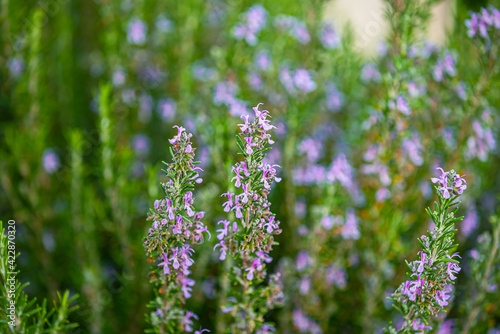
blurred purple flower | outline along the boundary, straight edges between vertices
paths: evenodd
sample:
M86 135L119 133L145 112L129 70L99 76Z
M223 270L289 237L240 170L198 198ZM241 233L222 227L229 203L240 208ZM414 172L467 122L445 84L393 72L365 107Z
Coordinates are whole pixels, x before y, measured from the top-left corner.
M338 90L335 84L333 83L327 83L325 88L326 96L327 109L331 111L337 111L341 108L343 103L342 99L342 95Z
M198 64L194 65L193 64L192 70L193 76L198 80L204 82L215 80L217 77L217 71L214 69Z
M353 209L349 209L346 215L346 221L342 229L342 230L341 234L344 239L352 239L357 240L360 236L360 232L359 232L357 220L355 216L354 211Z
M327 23L325 24L324 24L320 32L320 39L324 48L329 49L333 49L337 48L340 42L340 39L337 33L336 33L332 24Z
M467 209L467 213L464 218L461 225L461 230L463 234L465 237L469 237L474 231L477 228L478 224L478 219L479 219L475 204L471 203L468 207Z
M263 85L263 84L262 80L258 73L254 72L252 72L248 74L247 80L250 86L253 90L258 91L262 89Z
M144 22L138 19L134 19L129 23L128 28L128 34L127 39L131 44L140 45L138 46L144 45L146 41L147 27L144 23Z
M391 192L386 188L382 188L376 191L375 197L377 202L381 202L385 201L385 200L390 198L391 194Z
M172 99L168 98L166 99L161 99L158 103L158 112L163 120L164 121L170 121L175 117L176 109L176 102Z
M261 5L255 5L250 7L246 12L245 22L240 22L233 30L233 36L238 40L245 39L249 45L255 45L257 42L257 34L261 31L264 26L266 22L267 12Z
M60 161L58 156L53 149L49 148L44 151L42 159L43 167L48 174L52 174L59 169L60 165Z
M263 70L265 71L269 69L271 65L271 61L270 57L269 52L268 50L262 50L256 54L255 59L255 63L258 69Z
M15 79L19 77L22 73L24 69L24 62L22 58L21 58L14 57L9 59L7 64L11 76Z
M114 70L112 77L112 82L115 87L122 87L126 80L126 74L123 68L122 67L118 67L118 68Z
M322 142L313 138L306 138L299 144L298 149L301 153L306 154L307 160L312 163L316 162L320 157L322 152L323 147Z
M403 139L402 144L402 148L404 152L411 160L416 166L421 166L423 163L423 159L421 155L421 151L423 150L423 147L420 142L420 138L418 134L417 133L413 133L412 137Z
M158 30L163 33L168 33L172 31L174 27L174 24L162 14L158 15L158 16L155 21L155 25Z
M147 154L149 151L149 138L144 134L137 134L133 136L133 145L132 145L135 152L140 155Z
M297 69L294 73L293 78L294 86L305 93L309 93L315 90L317 86L316 85L309 72L305 69Z
M306 26L303 22L297 21L294 25L291 32L292 37L293 37L302 44L304 45L309 43L311 38Z
M301 279L299 285L299 293L303 296L308 294L310 290L311 286L311 281L309 277L305 277Z
M379 82L381 81L381 77L380 73L374 64L368 63L363 66L361 73L361 80L366 83L373 81L374 82Z
M296 259L296 268L298 271L302 271L311 265L312 265L312 260L307 252L308 251L300 251L297 256Z
M213 100L216 105L225 104L230 104L235 98L235 94L236 86L233 82L224 81L219 83L215 86L215 91L214 95Z
M411 110L409 105L405 98L401 96L398 96L395 101L389 101L388 105L390 109L399 111L405 115L407 115L407 116L411 114Z
M467 140L467 149L466 156L469 158L477 158L481 161L486 161L489 153L496 148L496 141L490 128L484 129L479 121L475 120L472 125L474 132Z
M285 87L288 92L288 93L293 94L295 93L294 81L290 70L287 66L283 66L280 70L279 74L279 78L281 82Z
M334 264L332 264L327 267L325 277L325 282L329 285L334 285L338 288L343 290L346 286L347 280L347 275L344 269L338 267Z
M326 230L330 230L335 226L339 226L343 224L343 219L341 216L337 215L331 216L333 215L325 215L321 220L321 224Z

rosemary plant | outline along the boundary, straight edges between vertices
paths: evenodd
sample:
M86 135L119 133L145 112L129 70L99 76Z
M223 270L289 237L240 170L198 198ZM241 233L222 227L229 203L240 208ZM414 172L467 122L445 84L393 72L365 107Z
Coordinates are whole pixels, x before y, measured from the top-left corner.
M186 300L191 297L192 291L195 281L188 276L191 272L190 268L194 263L192 258L194 250L190 245L203 243L204 239L203 231L209 233L206 226L201 222L205 212L195 211L193 205L194 201L193 196L194 184L203 182L197 171L199 167L194 166L200 162L194 162L195 150L190 139L193 135L186 132L183 127L175 126L178 130L177 135L170 139L172 163L163 163L168 167L162 170L170 180L161 184L166 198L155 200L154 209L150 209L147 220L153 222L144 241L144 245L149 262L154 264L150 277L155 289L155 299L151 301L149 305L153 310L147 317L153 328L148 332L157 333L178 333L182 331L193 332L193 319L199 318L194 313L183 309Z
M267 273L265 265L273 261L269 254L276 243L273 236L281 234L280 223L270 209L270 204L268 197L273 182L279 182L280 178L276 177L276 165L271 165L264 162L265 152L270 149L266 147L268 143L274 144L268 131L274 128L268 119L270 113L266 110L259 110L260 103L254 110L255 114L254 120L250 123L248 115L242 116L244 123L239 125L241 132L236 138L244 160L236 163L232 169L235 175L232 180L239 191L239 195L228 192L221 195L228 199L223 205L225 212L235 212L236 221L222 220L217 223L223 227L217 230L220 242L214 247L220 250L220 260L225 260L229 253L233 261L233 265L229 273L229 279L232 285L227 302L222 311L230 315L229 325L226 331L230 333L269 333L274 332L274 325L264 322L264 315L270 310L282 304L283 298L281 283L279 273L270 275L268 286L262 285Z
M465 180L453 170L445 173L440 167L441 177L431 179L435 186L439 202L435 202L435 210L425 209L436 226L427 234L418 239L421 246L420 259L407 264L410 272L407 272L408 280L400 285L398 289L392 294L393 307L404 317L403 327L398 331L391 326L386 333L412 333L416 331L424 331L432 328L429 324L431 319L442 312L446 312L446 307L449 303L456 275L461 269L455 257L460 257L457 253L451 254L451 250L459 246L454 243L455 223L464 218L455 216L459 203L458 199L467 187Z

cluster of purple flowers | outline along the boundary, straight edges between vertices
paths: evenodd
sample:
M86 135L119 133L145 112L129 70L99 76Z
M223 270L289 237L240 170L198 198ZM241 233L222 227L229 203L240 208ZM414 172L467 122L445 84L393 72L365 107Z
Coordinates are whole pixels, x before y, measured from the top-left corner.
M463 191L467 188L467 184L465 179L464 179L458 174L453 170L446 172L441 168L437 168L441 171L441 176L437 178L431 178L432 183L436 184L436 187L440 195L445 199L449 199L450 197L463 194Z
M317 323L306 315L301 309L297 308L293 310L293 323L294 325L300 333L320 334L323 333L323 332Z
M456 72L455 65L455 59L453 55L448 52L446 52L442 58L438 60L438 61L434 69L433 74L434 80L439 82L443 81L445 73L452 77L455 76Z
M287 31L288 35L295 39L300 43L304 45L309 43L311 39L309 32L304 22L296 18L297 17L282 14L275 16L274 22L274 26L278 29L282 31ZM331 38L332 37L326 37Z
M334 29L333 25L328 23L324 24L320 32L320 36L319 36L323 46L327 49L335 49L339 46L340 42L340 38L336 31Z
M370 63L366 63L363 67L361 73L361 80L366 83L371 82L380 82L382 78L380 73L375 64Z
M172 326L172 320L180 328L188 332L192 331L192 318L197 319L196 315L189 311L184 312L181 308L186 299L190 298L195 281L188 277L191 272L190 267L194 264L192 244L199 244L204 242L204 232L210 234L201 220L205 213L196 211L193 206L194 201L191 189L197 183L203 182L197 171L199 168L194 161L195 151L190 139L192 135L186 132L183 127L175 126L179 132L169 142L172 146L171 154L173 162L167 165L165 172L170 181L162 183L166 198L155 200L154 207L148 215L147 221L152 221L152 225L144 239L144 246L150 262L157 264L152 273L151 280L158 288L162 302L155 302L156 310L150 317L152 325L161 327Z
M295 95L297 91L305 93L309 93L313 91L317 88L317 84L313 79L311 74L308 70L304 69L297 69L292 73L288 66L284 66L280 68L279 77L281 82L285 88L290 94Z
M238 117L247 114L246 106L246 102L241 100L236 97L236 93L239 87L234 83L229 81L222 81L215 86L215 90L213 100L216 105L226 105L229 109L229 113L233 116Z
M492 6L488 9L482 8L480 13L471 12L471 18L465 22L465 23L468 28L468 36L473 37L480 36L485 39L490 39L489 31L500 30L500 11Z
M250 45L255 45L258 41L257 34L262 30L266 23L267 17L267 12L262 6L258 5L254 5L247 10L243 15L244 16L243 21L245 22L241 22L234 28L233 33L234 37L238 40L244 40Z
M401 145L403 151L408 158L412 161L415 166L421 166L423 163L423 159L421 154L423 147L420 141L420 136L415 131L410 138L404 138Z
M396 101L389 101L388 105L391 110L396 110L407 116L411 114L411 109L407 101L404 97L400 95L394 100Z
M486 161L489 155L496 147L496 141L493 134L491 128L482 125L479 120L474 120L472 126L474 131L472 135L467 139L467 149L466 156L469 158L476 158L482 161Z
M269 255L274 243L274 235L281 234L280 223L270 209L271 204L267 198L273 182L279 182L277 175L277 165L271 165L263 162L266 145L275 143L268 132L276 127L272 125L268 119L270 113L266 110L259 110L259 105L253 108L255 115L254 120L250 121L248 116L242 116L244 123L238 125L241 132L237 137L239 146L245 159L235 164L232 169L234 186L239 190L238 194L229 192L222 194L228 200L223 204L224 212L233 212L237 221L233 222L226 220L219 221L218 225L223 225L217 230L219 242L214 248L220 251L220 259L224 260L229 253L235 258L236 262L232 272L239 277L238 281L244 291L236 294L229 300L230 305L223 310L233 315L236 321L235 328L256 330L255 318L255 311L250 311L253 306L242 300L235 299L250 293L250 287L257 285L266 277L266 264L273 260ZM282 296L279 275L271 275L269 287L261 287L255 298L262 298L260 294L269 295L265 309L271 309L281 302Z

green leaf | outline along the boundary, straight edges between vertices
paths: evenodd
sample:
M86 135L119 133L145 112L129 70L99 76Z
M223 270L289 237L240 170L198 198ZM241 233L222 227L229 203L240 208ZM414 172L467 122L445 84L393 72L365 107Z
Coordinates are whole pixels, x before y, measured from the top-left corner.
M236 137L237 143L242 153L245 154L246 152L245 153L245 148L244 148L245 146L240 136L238 135L236 135Z

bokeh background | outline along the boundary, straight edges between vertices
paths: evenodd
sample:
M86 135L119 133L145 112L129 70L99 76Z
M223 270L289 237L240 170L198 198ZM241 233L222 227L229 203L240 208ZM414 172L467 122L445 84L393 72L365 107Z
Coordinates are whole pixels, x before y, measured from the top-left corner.
M287 301L284 307L268 314L280 333L373 333L399 318L385 299L404 279L404 259L413 260L419 247L416 239L430 227L424 209L435 198L429 179L439 165L466 175L469 186L459 212L467 217L457 230L462 267L449 313L434 325L445 333L460 332L473 309L479 313L473 320L475 334L500 331L498 255L488 277L481 276L491 254L490 217L495 211L500 184L497 137L499 100L498 29L490 28L488 39L469 36L465 22L473 11L500 5L499 1L311 1L127 0L1 0L0 5L0 218L16 220L20 276L30 296L52 299L63 289L79 295L79 309L69 317L80 326L74 333L142 333L147 327L144 315L152 295L142 240L149 226L145 215L155 199L161 197L161 160L168 160L168 141L176 132L172 125L182 125L193 133L204 181L195 192L197 210L206 211L205 221L213 235L222 212L220 193L227 191L231 166L238 158L235 138L240 117L262 101L273 117L276 143L268 158L281 166L281 181L270 196L283 230L270 271L282 271ZM200 316L199 324L215 333L224 332L220 279L223 269L213 248L215 237L197 249L193 276L197 283L188 307ZM111 85L112 100L102 99L101 89ZM347 222L354 228L354 233L344 233ZM338 167L343 178L331 178Z

